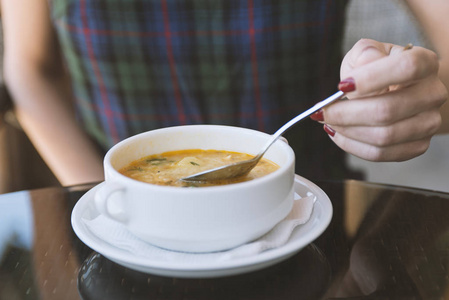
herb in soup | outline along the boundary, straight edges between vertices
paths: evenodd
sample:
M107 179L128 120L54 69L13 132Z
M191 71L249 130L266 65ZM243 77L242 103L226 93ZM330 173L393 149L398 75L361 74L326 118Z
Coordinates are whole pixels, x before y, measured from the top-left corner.
M145 157L131 163L125 167L119 170L120 173L131 178L141 181L153 184L169 186L194 187L217 185L222 185L246 181L261 177L273 172L280 167L270 160L263 158L250 173L246 176L229 180L218 181L211 183L194 183L184 182L179 179L199 172L226 165L239 161L251 159L253 156L243 153L219 150L208 150L192 149L186 150L172 151Z

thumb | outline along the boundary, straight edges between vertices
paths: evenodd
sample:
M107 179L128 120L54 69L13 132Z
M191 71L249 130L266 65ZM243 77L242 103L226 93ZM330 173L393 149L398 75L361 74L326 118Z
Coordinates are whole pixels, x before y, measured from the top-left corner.
M364 48L359 55L354 57L355 61L353 67L356 68L374 61L384 57L388 55L388 54L380 49L373 46L369 46L365 48Z
M377 41L368 39L360 39L346 55L342 63L341 70L341 78L346 78L352 70L361 66L365 65L374 61L380 59L389 55L390 49L386 49L386 45Z

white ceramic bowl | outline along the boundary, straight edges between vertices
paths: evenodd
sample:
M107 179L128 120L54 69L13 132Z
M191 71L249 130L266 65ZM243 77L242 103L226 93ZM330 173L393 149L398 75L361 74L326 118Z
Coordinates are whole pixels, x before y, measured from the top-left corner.
M257 154L270 136L264 133L244 128L213 125L192 125L165 128L142 133L124 140L110 149L104 158L105 183L95 196L96 207L101 213L122 223L135 235L145 241L157 246L175 251L196 252L209 252L229 249L256 239L267 232L290 212L294 196L294 152L288 144L279 140L273 144L264 156L279 165L279 170L260 178L240 183L218 186L194 188L187 188L153 185L128 178L117 171L131 162L149 155L170 151L188 149L205 149L226 150L253 154Z

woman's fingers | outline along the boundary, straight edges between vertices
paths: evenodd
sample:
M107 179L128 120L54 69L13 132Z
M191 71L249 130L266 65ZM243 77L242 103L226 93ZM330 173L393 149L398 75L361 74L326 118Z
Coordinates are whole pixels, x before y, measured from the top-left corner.
M326 125L339 134L350 139L359 141L360 142L377 147L386 147L423 139L428 139L436 133L441 124L441 116L439 110L434 110L422 112L411 118L385 126L338 126Z
M381 147L361 142L361 141L351 139L343 135L336 133L332 139L339 147L345 151L363 159L371 161L381 161L385 162L390 161L402 161L414 158L424 153L429 147L431 138L422 139L405 143Z
M415 47L409 50L404 50L404 47L389 44L385 44L370 40L360 40L344 59L341 70L341 79L354 78L356 85L356 90L348 98L364 97L375 94L395 86L396 85L408 85L416 81L427 77L432 74L437 74L439 66L438 56L433 52L422 47Z
M327 124L335 126L384 126L406 119L408 119L424 111L439 109L446 99L447 95L445 86L439 81L437 77L431 77L420 82L391 92L364 98L358 98L340 101L326 108L323 113L324 119Z

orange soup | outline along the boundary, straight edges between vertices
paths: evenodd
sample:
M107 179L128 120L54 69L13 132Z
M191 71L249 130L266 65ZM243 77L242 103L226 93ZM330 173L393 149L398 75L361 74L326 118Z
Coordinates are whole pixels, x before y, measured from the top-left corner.
M131 163L118 171L122 174L137 180L153 184L169 186L192 187L229 184L246 181L264 176L278 169L278 165L266 159L261 159L254 169L246 176L229 180L224 180L206 184L204 183L184 182L178 179L201 172L240 161L250 159L254 157L248 154L228 151L216 150L206 150L195 149L191 150L185 150L173 151L145 157Z

